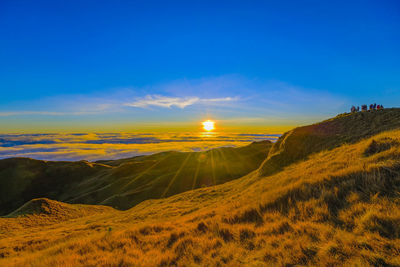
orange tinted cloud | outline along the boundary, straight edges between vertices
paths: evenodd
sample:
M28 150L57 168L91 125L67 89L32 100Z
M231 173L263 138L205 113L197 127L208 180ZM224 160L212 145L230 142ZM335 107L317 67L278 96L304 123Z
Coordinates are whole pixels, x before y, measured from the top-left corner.
M8 135L0 135L0 158L15 157L29 157L37 159L52 160L86 160L93 161L103 159L113 159L129 157L171 150L184 151L200 151L223 146L240 146L248 144L253 141L269 139L274 141L279 135L257 134L217 133L206 134L202 133L166 133L162 134L148 133L143 134L121 133L95 134L97 133L83 133L81 134L36 134Z

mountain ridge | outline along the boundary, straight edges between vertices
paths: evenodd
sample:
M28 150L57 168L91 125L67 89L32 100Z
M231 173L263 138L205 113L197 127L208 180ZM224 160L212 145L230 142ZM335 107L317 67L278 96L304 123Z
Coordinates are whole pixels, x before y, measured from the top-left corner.
M0 215L7 214L31 199L45 197L69 203L94 204L108 205L120 209L127 209L146 199L162 197L203 186L218 184L240 177L256 169L263 160L272 144L270 141L262 141L236 148L224 147L201 152L180 152L172 151L112 161L89 162L85 161L70 162L66 161L47 161L24 158L13 158L0 160Z
M384 131L395 129L400 127L400 108L390 108L388 109L360 112L339 114L338 116L310 125L298 127L283 134L273 145L266 159L259 168L260 175L269 175L277 172L281 170L292 163L305 159L310 155L319 151L332 149L346 143L353 143Z
M277 165L281 169L264 175L259 168L240 178L216 185L203 187L162 198L145 200L125 211L112 210L71 218L56 217L52 223L44 223L42 213L0 219L0 265L13 266L33 265L38 266L240 266L400 266L400 129L397 125L397 116L391 116L392 120L379 125L369 135L372 119L359 132L368 131L364 138L349 128L347 136L328 133L328 137L317 144L315 151L306 150L292 156L292 163ZM353 124L351 115L342 115L332 120L344 118ZM290 154L291 150L283 150L283 154ZM316 140L313 133L308 141ZM370 113L377 116L383 113Z
M355 120L363 125L359 132L353 130L356 126L352 116L347 113L331 120L338 122L344 119L355 126L341 132L329 130L322 137L313 133L305 140L302 135L298 140L285 141L295 138L299 131L282 137L279 154L291 156L289 161L283 162L271 173L262 173L259 168L239 178L216 185L198 188L162 198L145 200L124 211L96 205L86 207L100 210L89 214L85 208L80 212L82 205L60 203L50 200L29 201L19 214L0 219L0 266L203 266L400 266L400 127L396 127L399 117L371 112L368 116L383 116L389 119L372 127L375 120ZM317 140L314 152L308 149L292 154L294 150L286 149L289 144L304 142L304 146ZM76 216L64 217L62 211L77 210ZM126 169L111 168L124 174ZM48 205L55 207L46 214ZM330 119L315 127L325 126Z

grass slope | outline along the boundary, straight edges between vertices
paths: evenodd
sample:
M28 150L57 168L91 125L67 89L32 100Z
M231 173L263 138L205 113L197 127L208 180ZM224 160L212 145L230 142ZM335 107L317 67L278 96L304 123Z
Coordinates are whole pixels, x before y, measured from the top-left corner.
M44 197L70 203L97 204L107 205L120 209L128 209L146 199L165 197L196 188L223 183L240 177L258 168L261 163L265 158L272 143L268 141L263 141L237 148L220 148L202 152L165 152L152 155L112 161L104 161L93 163L84 161L76 162L57 162L43 161L24 158L16 158L0 160L0 216L8 213L34 198L40 198Z
M266 177L256 172L220 185L189 191L163 199L147 200L126 211L109 210L109 212L72 219L61 218L56 222L47 225L32 215L21 217L0 219L0 265L11 266L241 266L400 266L400 130L383 132L349 144L311 154L305 160L286 166L282 171ZM22 227L29 218L33 218L29 227Z
M267 158L259 170L261 175L269 175L278 171L294 162L306 159L310 154L340 146L345 143L353 143L378 133L389 130L400 128L400 108L392 108L383 110L341 114L334 118L315 124L296 128L288 132L281 136L271 149Z
M19 208L6 216L6 218L13 218L35 216L48 218L53 217L59 220L66 220L68 219L86 216L90 214L105 212L110 212L112 208L99 205L95 206L88 205L74 204L74 205L56 201L45 198L40 198L36 199L32 199Z

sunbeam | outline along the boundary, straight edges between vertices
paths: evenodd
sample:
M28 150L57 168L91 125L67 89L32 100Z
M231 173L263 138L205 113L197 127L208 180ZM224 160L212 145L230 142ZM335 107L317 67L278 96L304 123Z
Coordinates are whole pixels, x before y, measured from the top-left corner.
M162 160L158 161L157 161L151 166L142 172L137 176L131 180L126 184L122 187L124 188L128 187L131 184L138 180L144 175L153 169L161 163L171 156L172 155L166 155Z
M221 161L226 171L226 173L230 176L228 177L232 177L232 172L229 166L228 167L229 162L226 157L224 153L223 149L219 149L221 150L218 150L218 152L221 156Z
M195 187L197 182L197 178L200 170L200 166L201 164L200 160L197 160L197 164L195 173L193 177L193 180L191 189L193 190Z
M164 192L162 193L161 197L165 197L166 194L176 179L178 175L179 175L181 171L192 155L192 153L188 153L188 155L181 165L179 169L177 170L175 175L174 176L170 181Z
M212 150L210 151L211 157L211 165L212 173L213 185L216 185L216 181L215 168L214 153L214 150Z

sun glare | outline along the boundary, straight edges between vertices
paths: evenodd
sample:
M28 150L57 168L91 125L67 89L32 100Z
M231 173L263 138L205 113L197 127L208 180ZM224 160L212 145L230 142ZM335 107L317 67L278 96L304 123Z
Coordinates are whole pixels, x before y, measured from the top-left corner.
M215 129L214 123L215 124L213 121L208 120L203 122L202 121L203 129L206 131L211 131Z

